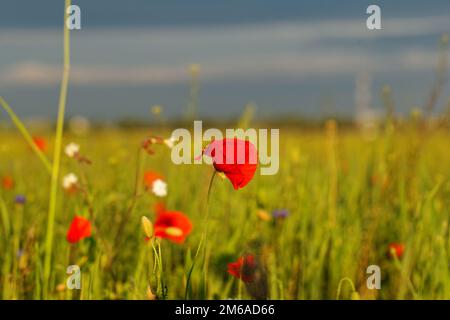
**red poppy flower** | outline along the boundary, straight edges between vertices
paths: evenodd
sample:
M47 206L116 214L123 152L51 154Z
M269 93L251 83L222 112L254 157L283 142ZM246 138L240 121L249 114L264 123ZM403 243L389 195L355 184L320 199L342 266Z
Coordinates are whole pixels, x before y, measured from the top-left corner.
M91 225L88 219L85 218L80 216L75 216L70 226L66 237L67 241L71 243L75 243L83 239L91 236Z
M248 255L239 257L237 261L228 264L228 273L241 280L245 282L249 282L253 281L256 268L255 260L253 255Z
M212 157L214 168L219 172L223 172L231 182L236 190L244 187L251 181L257 168L258 158L256 148L251 142L235 138L231 139L215 140L206 148L204 154Z
M403 244L394 242L392 243L390 243L388 247L388 256L392 258L395 256L395 257L400 258L402 257L404 253L405 247Z
M45 152L47 149L47 143L45 139L41 137L33 137L33 141L36 146L40 151Z
M14 181L12 177L10 176L4 176L2 179L2 186L5 190L9 190L13 188L14 186Z
M157 214L156 220L154 224L154 233L156 237L168 239L176 243L180 244L184 242L187 235L191 232L192 228L192 224L187 216L181 212L177 211L166 211L163 204L157 204L156 208Z

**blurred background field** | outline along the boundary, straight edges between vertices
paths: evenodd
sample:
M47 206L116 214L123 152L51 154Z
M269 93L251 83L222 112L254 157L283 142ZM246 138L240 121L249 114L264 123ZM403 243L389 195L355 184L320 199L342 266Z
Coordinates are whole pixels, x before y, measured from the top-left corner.
M334 1L312 2L286 1L282 7L275 1L248 1L243 5L233 1L218 7L203 0L176 3L132 1L125 11L119 1L108 1L108 12L102 10L106 2L79 1L84 22L80 31L71 31L72 58L64 129L55 135L58 92L62 76L62 1L35 2L25 12L16 1L7 1L0 10L0 94L21 119L17 121L2 101L0 127L0 298L10 299L450 299L450 167L450 88L448 82L448 50L450 18L446 1L417 2L381 1L383 30L369 31L365 26L366 1L349 1L341 6ZM141 147L152 137L169 138L175 128L192 128L192 120L204 120L203 128L280 128L280 171L271 177L257 174L245 188L235 191L229 181L216 175L211 186L212 165L173 165L166 145L151 145L151 155ZM155 205L162 200L168 209L184 212L194 227L182 245L166 240L146 242L141 220L143 215L156 222ZM256 280L244 283L229 273L229 264L251 254L257 265ZM65 237L75 215L88 217L92 224L92 236L70 245ZM163 200L144 190L143 173L150 171L162 175L169 188ZM59 149L59 136L62 148L71 143L79 145L84 161L62 154L60 171L51 174L54 148ZM66 267L75 264L81 267L81 290L68 290ZM366 284L368 265L381 267L381 290L370 290ZM77 190L63 190L63 178L71 172L79 178ZM41 149L37 153L24 138L20 121ZM49 224L53 203L55 216L54 228Z
M257 173L251 184L236 192L227 180L216 179L211 192L209 234L205 253L193 270L188 297L201 299L250 297L260 294L271 299L335 299L339 281L346 276L352 279L361 297L383 299L423 298L428 299L448 299L450 287L449 268L449 221L450 183L448 142L449 138L448 123L430 125L417 115L401 123L381 124L376 131L366 132L357 128L340 129L334 120L310 130L281 128L280 153L280 172L274 176L261 176ZM84 155L92 159L93 165L79 165L68 157L63 158L62 174L73 172L82 178L90 199L88 205L80 194L63 193L58 201L55 240L50 289L52 298L72 298L73 291L63 289L66 279L65 268L70 264L80 264L82 271L82 288L78 297L84 299L146 299L148 281L156 288L151 254L140 225L140 218L144 215L154 220L153 206L158 200L149 192L140 197L122 233L117 238L117 232L133 194L136 154L142 140L150 132L165 135L170 131L138 130L110 128L79 135L67 131L63 141L80 143ZM42 250L47 214L49 176L42 165L17 133L3 130L0 148L2 174L10 174L16 183L13 189L1 191L2 205L2 227L5 228L4 215L8 215L12 238L1 237L2 295L3 299L40 298L42 258ZM213 169L206 165L173 165L170 160L170 150L159 146L153 155L145 155L143 168L161 173L168 181L167 207L187 213L195 227L183 246L161 241L167 297L173 299L185 298L187 276L203 230L204 206L209 182ZM227 274L226 265L247 252L260 258L268 288L245 290L245 284ZM74 215L86 215L88 210L95 212L93 237L77 244L71 249L64 236ZM368 290L366 286L366 267L372 264L380 265L382 272L382 290ZM405 244L405 252L400 259L389 258L388 245L393 242ZM271 212L284 208L289 212L286 218L273 217ZM350 298L350 286L343 284L341 298ZM26 195L26 204L15 203L18 194Z

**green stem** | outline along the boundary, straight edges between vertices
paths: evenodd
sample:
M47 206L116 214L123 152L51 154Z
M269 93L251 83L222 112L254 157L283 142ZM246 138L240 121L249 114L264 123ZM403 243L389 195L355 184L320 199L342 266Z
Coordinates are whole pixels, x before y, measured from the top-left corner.
M10 223L8 210L4 200L1 194L0 195L0 213L2 218L3 226L5 237L7 240L10 236Z
M185 293L185 300L187 300L189 291L191 276L195 265L202 247L205 242L206 244L207 232L207 224L209 216L209 210L208 210L211 191L212 190L213 182L217 172L214 170L210 180L208 190L206 203L205 208L205 215L204 230L195 254L194 259L188 273L186 286Z
M337 291L336 300L340 300L339 299L341 292L341 288L344 281L347 281L351 286L353 292L357 291L356 290L355 286L354 286L353 282L350 278L346 277L343 277L339 282Z
M127 223L131 217L140 195L140 187L142 183L141 174L142 176L143 158L143 151L141 147L139 147L138 150L136 164L135 181L133 195L129 206L124 216L123 216L119 225L115 240L115 247L118 248L120 244L122 235L124 230Z
M204 237L202 236L200 240L200 242L195 255L194 258L193 262L189 270L187 277L185 292L185 298L183 299L187 300L188 298L190 283L191 277L196 261L198 257L204 241Z
M209 216L208 212L210 211L208 210L209 204L210 196L213 184L214 179L217 173L218 172L214 170L213 174L212 175L210 180L208 189L206 205L205 210L206 211L205 216L205 222L207 222Z
M67 9L71 5L71 0L65 0L64 15L64 67L59 100L58 113L56 132L51 180L47 230L45 244L44 274L43 293L44 299L48 297L48 293L51 271L51 263L53 243L55 218L59 175L62 143L62 138L64 126L64 120L70 69L70 32L66 24L68 16Z
M416 300L420 299L418 294L414 287L413 283L412 282L408 276L403 270L400 262L396 254L395 253L392 255L394 262L394 264L397 269L406 282L407 285L412 295L414 300Z
M45 167L47 171L51 174L52 169L52 165L42 152L36 145L33 140L33 139L28 131L25 126L6 101L0 95L0 103L5 111L7 112L11 119L14 124L23 136L26 141L37 156L41 161Z

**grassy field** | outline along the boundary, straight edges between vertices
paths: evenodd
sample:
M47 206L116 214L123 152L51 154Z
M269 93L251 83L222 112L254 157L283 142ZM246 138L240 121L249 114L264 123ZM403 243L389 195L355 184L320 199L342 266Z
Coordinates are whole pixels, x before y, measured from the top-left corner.
M173 165L168 148L163 144L149 145L149 134L169 139L171 130L110 127L83 133L64 125L70 69L70 32L64 23L64 67L55 129L25 128L1 96L0 103L16 128L0 127L0 298L5 299L371 299L450 299L450 185L449 116L429 120L444 86L447 72L446 49L442 52L429 102L424 108L425 116L416 111L409 117L394 119L392 101L385 99L386 119L370 129L346 125L341 127L335 120L329 120L321 126L308 129L300 125L287 127L265 123L264 128L280 128L280 169L277 175L263 176L257 171L250 183L238 191L209 165ZM198 67L191 68L192 77L189 115L196 115L198 96ZM370 289L367 285L367 267L378 265L381 272L381 289ZM71 281L66 268L77 264L81 273L80 290L70 290ZM166 206L165 216L177 216L177 221L184 220L183 226L162 225L161 201ZM238 126L255 127L252 114L245 112ZM153 182L149 185L148 176L168 184L167 196L161 184L155 192ZM79 152L63 152L71 142L80 146ZM447 49L448 34L441 38L442 48Z
M0 188L1 229L0 236L0 296L4 299L145 299L149 298L194 299L262 298L277 299L337 299L357 298L370 299L450 299L450 236L449 232L450 174L449 130L416 119L380 126L376 133L352 128L342 129L332 121L315 130L280 129L280 172L273 176L262 176L257 173L251 182L241 190L234 190L230 182L216 175L211 188L207 205L208 189L214 167L206 165L173 165L170 159L170 150L164 146L155 146L151 155L141 149L142 142L149 133L167 137L170 131L112 129L94 130L85 135L76 135L69 130L63 134L63 147L73 141L80 145L80 153L93 163L87 165L63 154L61 161L49 279L47 283L44 275L45 241L48 219L50 173L16 130L0 131L0 176L11 178L14 183ZM145 215L154 223L156 219L154 205L162 200L144 188L143 175L148 170L161 174L168 185L168 195L162 199L168 210L182 211L192 221L193 229L181 245L166 239L146 241L140 218ZM227 273L227 265L246 255L252 255L257 262L254 280L245 282ZM66 234L75 215L84 216L92 222L92 236L72 244L66 242ZM67 278L66 268L73 263L81 267L81 290L68 290L65 286ZM381 266L381 290L368 290L366 268L373 264ZM63 191L62 176L74 172L79 178L77 191ZM43 154L50 159L53 142L51 133L39 132L49 144ZM398 255L389 255L389 243L401 243L405 251ZM272 217L272 211L286 209L287 217Z

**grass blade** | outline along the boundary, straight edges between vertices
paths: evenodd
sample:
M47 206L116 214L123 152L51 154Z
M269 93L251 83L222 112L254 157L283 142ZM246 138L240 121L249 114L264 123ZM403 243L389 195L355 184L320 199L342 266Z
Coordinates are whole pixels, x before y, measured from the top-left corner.
M0 212L3 224L4 231L5 235L5 238L9 238L10 234L10 223L8 211L5 203L1 195L0 196Z
M54 150L50 192L49 206L47 228L45 243L44 276L43 291L44 299L47 298L51 272L51 261L53 245L54 229L56 210L57 194L59 177L63 130L64 126L64 119L70 70L70 32L65 22L66 22L68 17L67 8L72 4L70 0L65 0L64 25L64 67L61 86L58 110L58 115Z
M37 147L28 131L23 123L4 99L4 98L0 96L0 103L3 108L8 114L14 124L23 136L26 141L46 168L46 169L50 174L52 170L52 165L40 149Z

